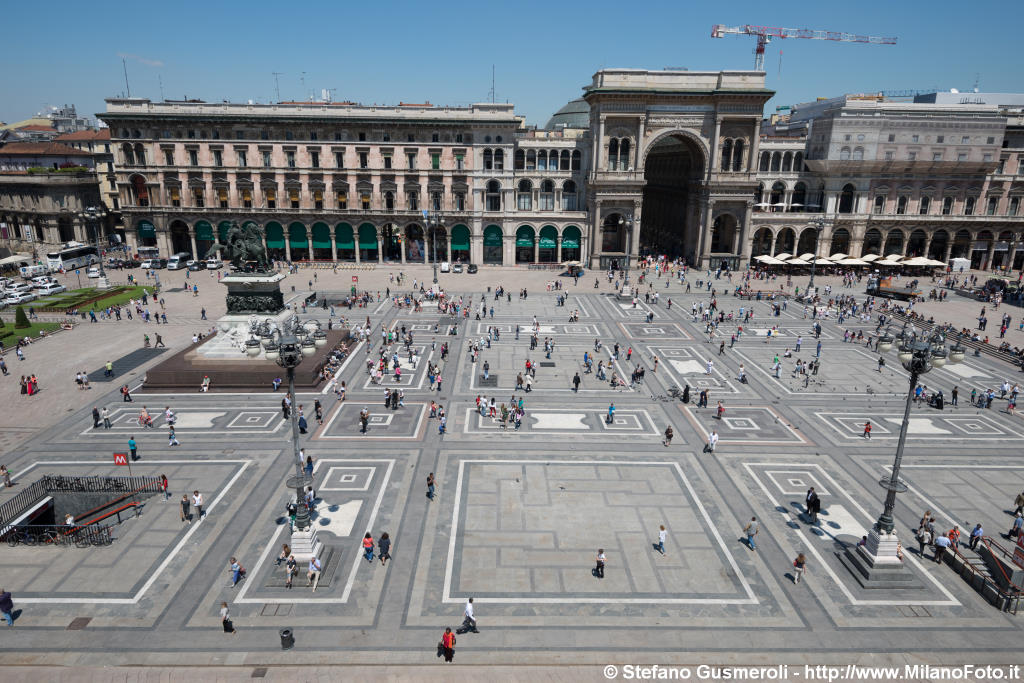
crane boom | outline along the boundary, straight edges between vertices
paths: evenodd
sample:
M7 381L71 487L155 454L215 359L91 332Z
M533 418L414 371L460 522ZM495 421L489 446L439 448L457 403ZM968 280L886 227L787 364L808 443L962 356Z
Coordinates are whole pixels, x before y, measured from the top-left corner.
M896 45L897 37L886 37L862 35L842 32L820 30L800 29L746 25L732 27L717 24L712 27L711 38L722 38L728 35L751 35L757 37L757 44L755 50L755 70L764 71L764 58L765 46L774 38L784 39L791 38L823 40L828 40L836 42L850 42L883 45Z

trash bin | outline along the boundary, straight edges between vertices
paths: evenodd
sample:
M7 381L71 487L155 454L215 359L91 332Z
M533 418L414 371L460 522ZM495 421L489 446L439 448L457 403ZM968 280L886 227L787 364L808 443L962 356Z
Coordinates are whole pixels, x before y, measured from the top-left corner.
M293 647L295 643L293 631L291 628L284 628L279 631L281 642L281 646L283 650L288 650Z

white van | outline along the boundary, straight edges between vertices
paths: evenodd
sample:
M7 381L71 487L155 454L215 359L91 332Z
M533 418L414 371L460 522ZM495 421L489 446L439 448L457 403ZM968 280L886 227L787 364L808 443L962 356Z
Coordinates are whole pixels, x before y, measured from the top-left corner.
M174 255L168 258L166 266L168 270L175 270L187 268L187 262L192 259L192 254L185 252L174 254Z
M20 275L27 280L40 276L47 275L51 272L48 267L43 265L29 265L20 267Z

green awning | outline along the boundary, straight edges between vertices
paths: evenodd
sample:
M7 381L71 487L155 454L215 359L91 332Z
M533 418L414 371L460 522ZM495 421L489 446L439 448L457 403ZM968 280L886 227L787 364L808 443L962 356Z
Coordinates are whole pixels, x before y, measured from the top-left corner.
M312 225L312 233L313 247L318 248L331 249L332 244L330 227L325 223L319 222Z
M145 220L141 220L138 224L137 229L138 236L144 238L155 238L156 236L155 226L149 221Z
M557 245L557 229L553 226L548 225L541 228L539 243L539 248L546 249L554 249Z
M364 223L359 228L359 243L360 249L377 249L378 246L376 234L376 228L372 224Z
M266 226L266 234L267 248L276 249L285 249L284 230L280 223L274 222L269 222Z
M492 225L486 228L484 232L484 246L502 246L503 235L501 230L498 226Z
M218 238L221 243L225 243L227 240L227 236L230 229L232 225L232 221L221 221L218 225Z
M304 224L300 222L292 222L288 228L288 233L289 243L292 248L298 248L303 249L308 248L308 241L306 228Z
M562 245L563 249L571 249L580 248L581 234L579 229L575 226L568 226L563 230Z
M196 222L194 227L196 239L200 241L213 241L214 239L212 225L207 221L201 220Z
M453 250L470 250L470 232L468 227L460 224L453 227L452 231L451 248Z
M352 226L346 223L339 223L335 228L335 239L338 249L355 249L354 234Z
M534 232L532 228L528 226L522 226L517 230L516 237L516 247L533 247L534 243Z

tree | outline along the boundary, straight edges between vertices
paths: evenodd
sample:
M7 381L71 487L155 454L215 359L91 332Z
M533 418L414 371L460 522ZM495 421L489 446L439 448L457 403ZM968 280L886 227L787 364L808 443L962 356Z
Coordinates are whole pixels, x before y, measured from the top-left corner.
M23 307L19 306L16 310L15 321L15 329L24 329L30 327L30 323L26 314L24 311Z

